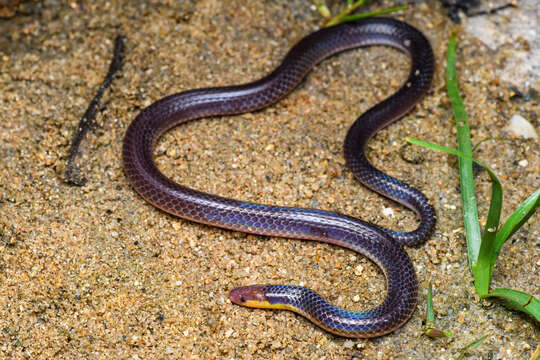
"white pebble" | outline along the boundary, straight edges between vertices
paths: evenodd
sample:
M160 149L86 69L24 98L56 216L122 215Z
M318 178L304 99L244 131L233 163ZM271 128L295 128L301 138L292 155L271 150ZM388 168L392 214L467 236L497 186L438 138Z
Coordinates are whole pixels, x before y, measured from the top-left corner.
M519 165L523 167L527 167L528 165L528 161L525 159L521 160L518 163Z
M361 275L361 273L362 273L364 269L362 265L359 264L355 269L354 272L356 275Z
M387 217L393 217L394 213L393 209L389 207L387 208L383 207L383 215L385 215Z
M525 119L525 118L518 114L514 114L511 119L509 124L505 129L514 135L519 136L526 138L530 138L534 139L538 141L538 135L533 125Z

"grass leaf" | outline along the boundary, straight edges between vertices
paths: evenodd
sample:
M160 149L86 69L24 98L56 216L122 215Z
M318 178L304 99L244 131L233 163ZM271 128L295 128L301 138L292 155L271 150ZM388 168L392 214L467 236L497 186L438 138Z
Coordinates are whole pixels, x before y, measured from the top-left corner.
M339 20L340 23L345 22L357 20L363 18L377 16L386 14L399 11L408 9L408 8L407 4L403 6L393 8L385 9L377 11L358 14L341 17Z
M449 337L451 336L451 332L447 330L440 330L434 327L435 325L435 321L433 305L432 294L432 285L430 281L428 287L426 317L424 330L424 334L432 338L438 338Z
M455 360L461 360L468 350L471 350L475 348L481 344L487 337L488 336L482 336L482 337L467 345L463 348L458 356Z
M470 138L470 132L467 115L459 92L456 74L456 36L452 36L449 40L448 48L446 77L447 89L453 109L457 127L458 145L458 150L467 156L459 158L460 185L463 205L464 227L465 225L469 264L475 278L475 287L479 293L487 293L488 289L484 280L480 285L476 280L476 266L480 252L481 240L480 226L478 220L478 213L474 186L472 164L472 146Z
M495 289L484 297L496 297L501 298L506 300L506 305L512 309L521 311L530 315L540 322L540 300L532 295L517 290L502 288Z
M510 141L514 140L510 138L498 137L488 137L483 139L479 142L473 147L472 151L475 152L481 144L485 142L494 140L495 141Z
M434 314L432 296L432 286L431 282L429 282L428 289L427 300L426 321L426 326L432 326L434 323Z
M538 207L540 207L540 189L538 189L522 203L506 221L496 236L494 247L494 257L492 266L493 266L503 244L533 215Z
M505 241L527 221L534 213L536 208L540 206L540 189L534 193L520 205L516 211L509 217L499 232L497 232L502 204L502 189L500 181L494 172L484 163L470 156L450 148L428 142L410 138L405 139L414 144L429 148L446 152L472 161L483 167L487 172L491 179L492 183L492 197L487 221L478 256L477 263L473 265L473 271L475 275L475 282L481 283L481 288L486 289L484 293L479 293L480 297L488 294L489 283L496 260Z
M495 241L499 224L502 207L503 193L500 181L490 168L480 162L473 160L486 169L491 179L491 201L479 251L477 262L473 268L475 272L475 285L480 296L484 295L488 292L493 269L498 253L495 253Z
M360 0L355 3L352 1L348 2L347 7L341 12L337 15L331 18L325 25L325 27L333 26L342 22L342 18L350 14L356 10L359 7L364 4L367 0Z

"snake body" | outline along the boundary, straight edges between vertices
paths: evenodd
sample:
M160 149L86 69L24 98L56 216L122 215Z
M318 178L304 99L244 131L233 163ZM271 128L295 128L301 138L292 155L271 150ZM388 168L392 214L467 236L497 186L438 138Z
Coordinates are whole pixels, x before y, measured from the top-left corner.
M242 287L232 290L229 295L232 302L245 306L287 309L301 314L329 332L346 337L375 337L391 332L406 322L413 313L417 300L417 283L414 268L401 244L411 245L421 243L432 233L435 222L435 211L422 193L374 168L364 156L366 142L380 129L397 120L412 109L428 90L433 76L434 60L429 42L420 32L408 24L389 18L370 18L322 29L305 37L290 50L282 62L273 72L259 80L241 85L195 89L165 97L141 111L128 128L123 145L123 162L127 178L136 191L150 203L168 213L197 222L248 233L319 241L347 248L366 256L380 266L386 276L387 294L382 304L367 312L349 312L333 306L312 290L294 286L276 285L261 285ZM403 204L417 213L421 224L412 232L391 231L346 215L326 211L274 206L244 202L209 194L185 187L170 180L157 169L153 159L153 150L156 140L169 129L187 121L210 116L238 114L263 108L276 102L292 91L315 65L331 55L350 49L371 45L387 45L401 50L410 56L412 64L410 74L404 85L394 94L362 114L353 124L347 134L344 147L346 160L355 177L364 185L385 196Z

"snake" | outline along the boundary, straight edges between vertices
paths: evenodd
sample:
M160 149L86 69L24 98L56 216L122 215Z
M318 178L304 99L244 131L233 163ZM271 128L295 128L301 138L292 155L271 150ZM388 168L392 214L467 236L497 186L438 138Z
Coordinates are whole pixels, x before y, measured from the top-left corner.
M188 90L162 98L140 111L127 129L123 142L122 156L125 175L134 190L148 202L165 212L184 219L216 227L247 233L293 239L312 240L331 244L348 249L365 256L381 268L386 280L386 296L380 304L366 311L352 312L335 306L314 291L303 287L288 285L252 285L235 288L229 292L230 303L256 308L283 309L298 313L323 329L338 336L354 338L371 338L389 333L404 325L412 315L417 304L418 286L414 267L403 247L422 243L432 234L436 220L434 208L423 193L375 168L367 159L365 153L366 143L382 128L398 120L410 111L430 89L434 70L434 56L429 42L420 31L408 24L391 18L378 17L358 20L321 29L306 36L290 49L280 64L266 76L246 84ZM409 77L397 91L362 114L349 129L344 142L345 161L357 180L370 189L411 209L419 218L419 224L413 231L405 232L390 230L345 214L317 209L286 207L246 202L207 193L178 184L162 174L155 164L153 152L157 139L171 128L195 119L252 112L268 106L283 98L299 85L314 66L330 56L350 49L373 45L381 45L396 48L409 56L411 65Z

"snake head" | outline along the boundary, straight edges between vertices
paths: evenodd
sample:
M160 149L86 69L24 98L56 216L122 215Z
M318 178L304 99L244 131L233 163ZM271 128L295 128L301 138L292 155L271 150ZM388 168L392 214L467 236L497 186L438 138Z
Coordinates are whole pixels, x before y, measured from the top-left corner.
M239 287L230 291L229 295L230 301L238 305L249 307L255 307L260 308L262 303L268 302L265 295L262 285L253 285L249 286Z
M289 305L284 296L279 291L275 291L275 289L283 289L287 290L291 286L269 285L252 285L250 286L239 287L230 291L229 296L231 302L242 306L254 308L291 310L295 312L295 309Z

